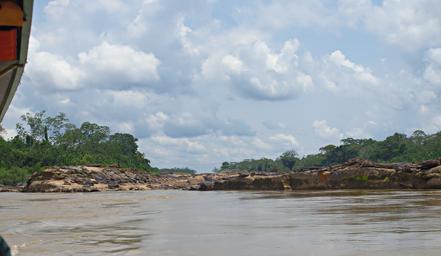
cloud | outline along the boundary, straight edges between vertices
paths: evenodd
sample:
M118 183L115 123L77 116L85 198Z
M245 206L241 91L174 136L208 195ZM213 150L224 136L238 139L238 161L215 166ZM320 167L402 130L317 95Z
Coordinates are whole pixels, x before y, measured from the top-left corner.
M303 72L299 64L297 52L299 45L299 41L295 39L284 42L283 47L277 52L270 48L265 41L258 40L253 42L251 47L235 47L231 52L224 54L215 53L209 56L203 63L201 68L202 77L209 81L214 80L222 80L231 84L243 97L258 100L263 100L274 101L292 99L307 91L313 87L313 81L311 76Z
M184 113L183 115L172 119L168 119L164 124L163 129L164 133L168 136L176 138L191 137L195 137L207 134L211 132L211 127L201 119L193 117L190 113Z
M188 35L192 32L192 29L184 24L184 17L180 17L178 20L177 25L177 38L178 36L180 42L186 53L190 54L191 55L199 55L200 53L198 49L192 45L192 42L188 39Z
M244 72L244 65L242 61L238 58L234 56L231 55L227 55L222 58L222 64L226 67L229 72L229 73L236 74L240 74L243 70Z
M169 116L162 112L158 112L151 115L147 118L147 125L153 129L161 129L164 125L167 120L169 120Z
M427 55L427 64L424 73L424 78L431 83L437 86L441 86L441 48L433 48L428 50Z
M337 5L338 5L336 13L339 17L340 25L343 25L351 27L356 27L360 22L364 18L369 14L372 7L372 2L369 0L339 0Z
M125 90L107 90L102 92L106 98L110 100L112 104L118 104L118 107L125 107L134 108L141 107L145 106L147 101L148 101L148 95L147 95L141 91Z
M26 71L27 78L31 81L32 84L38 87L46 87L47 89L66 90L76 90L83 87L82 83L87 74L81 70L81 69L71 64L62 57L45 51L39 51L40 43L35 37L30 37L30 43L29 60Z
M59 55L44 51L40 51L40 43L36 38L31 37L29 60L29 64L26 70L26 76L34 85L53 90L68 91L79 90L87 86L97 86L107 88L123 87L125 89L132 85L147 85L160 79L157 69L160 62L153 54L135 50L130 47L131 46L112 44L105 41L86 52L79 53L78 58L69 61Z
M297 1L283 0L281 1L269 1L264 4L258 5L256 9L251 12L254 18L258 17L256 21L258 25L267 28L269 27L273 29L281 29L294 26L307 27L325 27L337 22L336 18L332 13L333 9L322 1L313 0L309 1Z
M280 143L289 147L297 147L299 144L294 136L290 134L278 133L269 137L269 138L271 141Z
M263 126L268 129L270 130L274 130L283 129L287 128L285 124L282 122L275 122L267 120L268 121L262 121Z
M363 87L371 88L380 84L380 79L376 77L372 74L371 70L361 65L356 64L347 58L340 50L337 50L323 58L321 70L319 70L321 78L326 88L332 91L339 91L343 90L355 92L366 89Z
M347 69L354 73L355 78L360 81L366 82L374 84L378 83L378 79L374 77L369 70L366 70L363 66L355 64L348 59L346 57L340 50L337 50L333 52L328 56L328 60L336 65L336 66Z
M239 120L229 119L222 119L204 115L199 116L189 113L183 113L183 114L170 117L162 118L162 130L165 135L176 138L191 137L196 137L209 134L216 134L226 136L252 136L256 133L244 122Z
M69 5L70 4L70 0L50 0L46 6L45 5L44 11L46 14L52 16L59 15L61 11L65 10Z
M441 38L437 35L441 34L441 12L438 0L405 1L385 0L378 4L368 0L341 0L337 2L316 0L310 1L296 1L283 0L279 1L268 1L256 6L251 5L243 13L248 14L245 18L252 19L255 24L263 29L283 30L289 28L305 28L319 30L325 30L329 33L339 33L342 29L351 28L363 28L390 44L399 46L403 49L411 51L437 46L441 43Z
M163 146L175 148L179 148L186 151L190 153L202 153L206 151L206 148L198 142L187 138L173 138L165 136L159 135L160 136L155 136L151 138L152 141L157 143Z
M441 115L436 115L432 117L427 124L425 124L423 129L429 132L430 133L439 132L441 129Z
M135 50L129 46L112 44L105 41L99 45L93 48L87 52L79 54L79 63L82 67L84 69L88 71L88 78L92 81L96 81L103 84L116 83L117 85L122 83L131 84L145 84L149 82L156 81L160 79L157 69L160 63L160 62L153 54Z
M366 14L364 22L368 30L376 34L381 38L384 38L388 43L399 46L407 50L414 50L436 46L441 43L441 12L439 5L439 1L435 0L407 1L385 0L380 5L366 8Z
M312 125L317 135L324 139L335 141L341 140L343 136L339 129L335 128L329 126L326 120L315 120Z

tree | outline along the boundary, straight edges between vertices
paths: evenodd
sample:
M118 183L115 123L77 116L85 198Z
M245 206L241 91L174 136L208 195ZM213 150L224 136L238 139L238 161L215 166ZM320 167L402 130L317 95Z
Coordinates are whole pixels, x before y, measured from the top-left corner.
M325 154L325 159L324 164L328 165L331 164L342 163L347 161L358 156L358 150L354 147L353 146L348 144L344 144L334 148L334 149L330 151Z
M133 135L129 134L119 133L115 133L117 134L110 135L109 138L108 142L107 142L111 149L111 150L116 151L118 155L119 154L128 156L132 156L136 154L136 153L138 149L137 143L136 145L137 140Z
M335 151L336 146L331 144L328 145L320 148L319 151L322 154L328 154L332 152L334 149Z
M2 182L2 178L9 180L23 180L25 176L39 170L45 166L64 165L77 165L93 163L107 165L117 163L122 167L127 167L141 169L151 171L150 161L146 158L144 154L138 151L137 139L133 135L121 133L111 134L109 127L89 122L84 122L78 129L75 125L71 124L65 114L61 113L54 116L47 116L45 110L34 114L27 113L21 117L20 122L16 125L18 133L16 137L11 140L5 140L0 137L0 185ZM16 170L17 175L9 173L9 170Z
M28 144L32 144L31 140L43 141L45 137L45 124L44 120L46 116L45 110L34 114L28 113L20 117L21 122L16 125L17 132L20 137L28 142Z
M415 130L410 137L413 142L418 145L422 145L427 136L425 132L421 130Z
M119 133L115 133L117 134L110 135L108 141L105 142L107 148L106 152L110 155L112 159L116 161L119 165L123 165L136 168L149 168L149 162L143 162L144 156L138 152L137 139L129 134ZM142 164L139 163L142 162Z
M4 138L2 136L5 134L6 130L0 125L0 139Z
M222 170L226 170L229 169L230 165L230 163L228 162L223 162L220 169Z
M68 121L70 120L67 118L65 114L60 112L59 114L53 117L48 116L45 120L45 122L47 129L46 137L47 136L49 140L50 139L52 143L58 143L60 138L61 138L64 133L69 130L75 129L75 125L74 125Z
M405 153L407 149L407 137L405 134L395 133L394 135L387 137L384 141L380 143L379 151L378 152L379 154L379 158L382 160L388 161Z
M34 114L28 113L20 117L21 122L16 125L17 132L19 136L29 144L33 144L34 141L43 142L47 142L56 143L61 136L66 130L73 129L74 125L69 122L64 113L60 113L53 117L47 116L45 111L41 111Z
M107 140L110 134L110 128L106 126L100 126L100 125L88 122L84 122L79 129L82 137L82 144L86 144L88 143L93 144L97 144L106 140Z
M297 152L294 150L284 152L281 156L279 156L278 160L282 162L282 165L290 170L292 170L298 160L299 160Z

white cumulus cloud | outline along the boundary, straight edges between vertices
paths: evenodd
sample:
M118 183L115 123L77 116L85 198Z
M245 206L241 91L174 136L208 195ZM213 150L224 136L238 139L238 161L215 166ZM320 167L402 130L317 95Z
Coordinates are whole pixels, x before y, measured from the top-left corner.
M87 70L88 72L89 79L94 80L109 82L145 83L158 80L160 79L157 69L160 63L160 62L153 54L135 50L132 47L125 45L112 44L105 41L104 42L88 51L79 54L79 62L83 68Z
M326 120L315 120L313 123L313 127L317 135L321 137L321 138L328 139L335 141L340 140L343 136L339 129L329 126Z

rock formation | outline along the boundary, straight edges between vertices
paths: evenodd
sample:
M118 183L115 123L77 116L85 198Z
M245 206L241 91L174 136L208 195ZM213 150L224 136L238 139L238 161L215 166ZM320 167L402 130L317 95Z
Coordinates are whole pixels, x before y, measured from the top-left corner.
M139 190L162 189L209 190L285 190L320 189L441 189L441 162L437 160L424 161L418 164L380 164L369 161L355 159L343 164L330 166L312 170L308 170L286 173L243 173L233 172L198 174L194 175L180 174L153 175L139 170L108 167L87 166L69 167L56 167L47 169L39 173L34 173L22 190L26 192L87 192L113 190Z
M26 192L90 192L112 190L139 190L162 189L189 189L203 182L204 177L200 175L176 175L172 174L162 175L153 175L140 170L111 167L87 166L71 166L69 167L55 167L46 169L39 173L34 173L28 181L23 191Z
M335 165L314 170L310 170L274 175L239 175L215 181L213 190L289 190L312 189L415 189L436 189L441 188L441 168L440 161L436 160L425 161L419 164L381 164L370 161L355 159L340 165Z

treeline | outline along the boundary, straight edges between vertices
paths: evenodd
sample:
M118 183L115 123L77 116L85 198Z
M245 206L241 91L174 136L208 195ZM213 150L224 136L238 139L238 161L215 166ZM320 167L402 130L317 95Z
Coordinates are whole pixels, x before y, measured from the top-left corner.
M198 171L185 167L187 168L160 168L162 169L157 168L153 168L153 169L156 173L163 174L196 174L197 172Z
M301 157L294 151L287 151L274 160L266 158L258 159L249 159L239 162L224 162L217 171L255 171L276 172L293 171L342 163L354 158L360 158L380 162L392 163L393 162L416 162L441 157L441 132L430 135L425 134L422 130L416 130L412 135L408 136L404 134L398 133L379 141L371 139L358 139L348 138L341 140L341 145L328 145L320 148L318 154L312 154Z
M148 171L153 170L148 159L138 151L137 139L132 135L124 133L111 133L109 127L89 122L84 122L78 127L69 122L65 114L61 113L55 116L47 116L46 111L33 114L28 114L21 116L21 121L16 125L17 136L10 140L6 140L0 136L0 184L12 185L25 181L32 172L41 170L44 166L56 166L89 164L118 165L122 167L142 169Z

